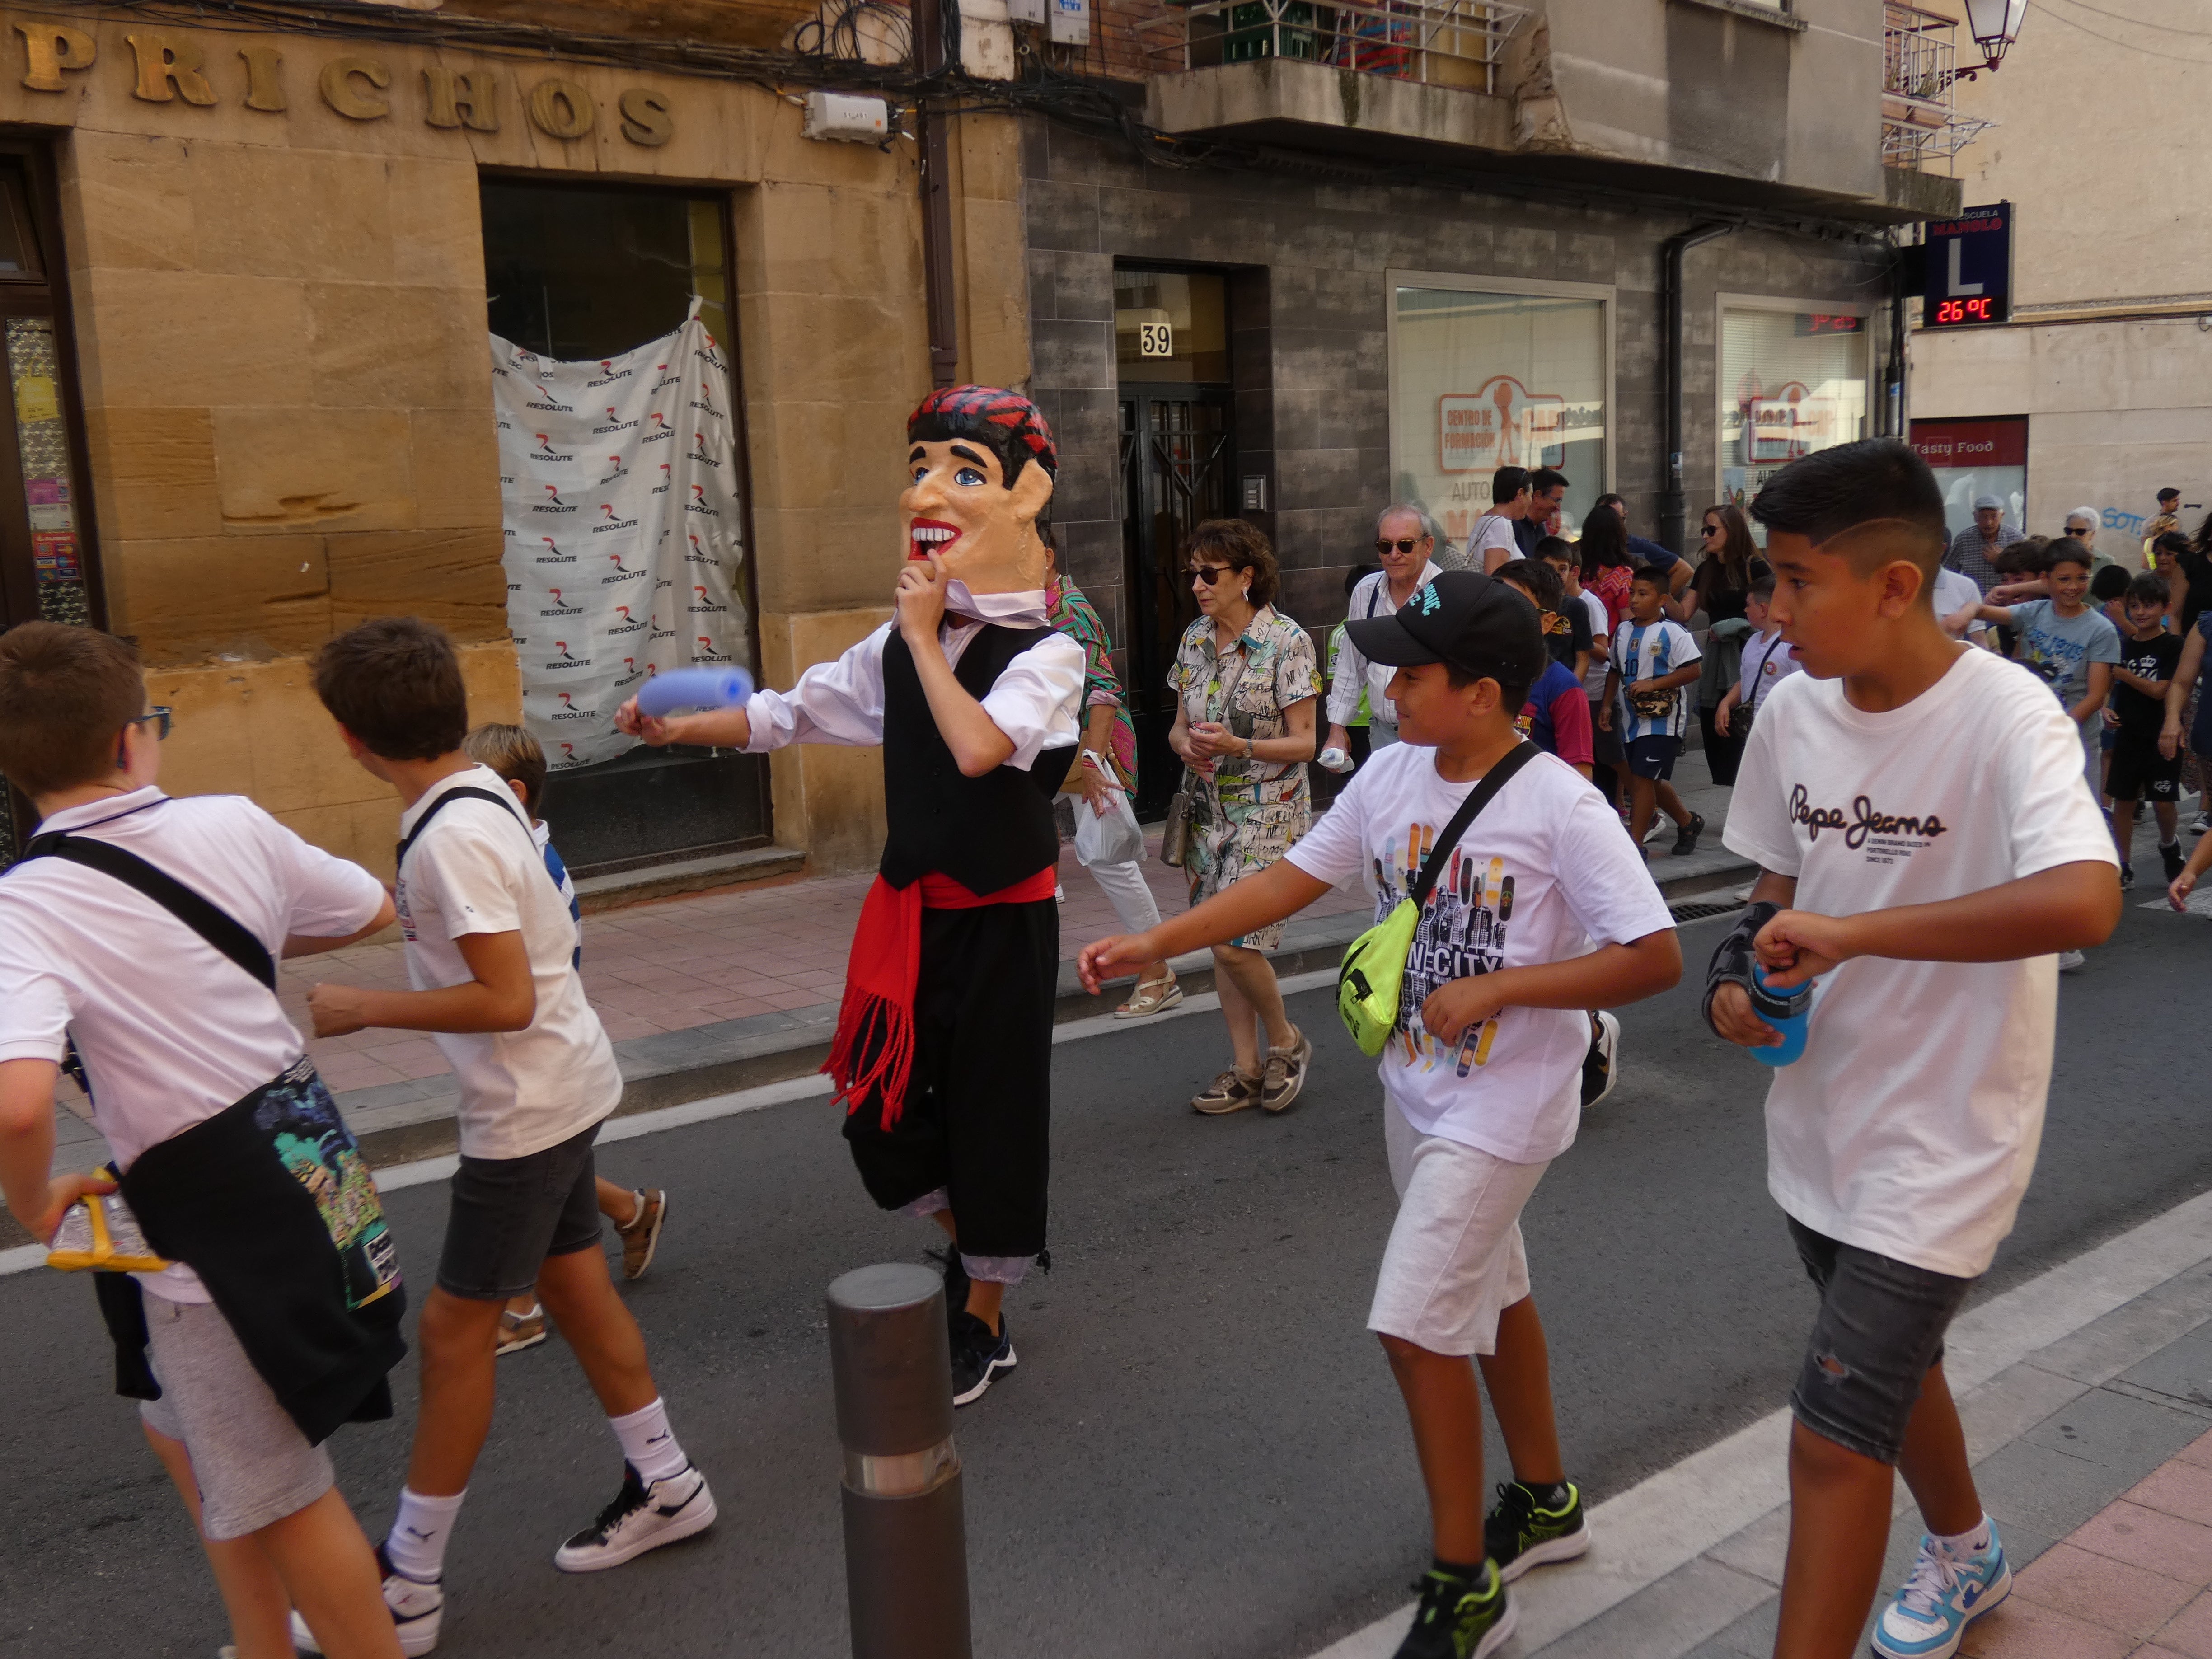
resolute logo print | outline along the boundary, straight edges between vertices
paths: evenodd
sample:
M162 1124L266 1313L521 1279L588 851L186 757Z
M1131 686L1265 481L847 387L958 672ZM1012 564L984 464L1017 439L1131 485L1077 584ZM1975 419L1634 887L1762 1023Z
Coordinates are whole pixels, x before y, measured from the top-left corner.
M603 502L599 505L606 520L592 526L594 535L608 532L635 528L639 522L637 519L620 517L613 503Z
M610 360L600 360L601 374L586 382L588 389L599 389L630 377L632 371L627 368L617 370Z
M598 719L596 711L575 707L571 694L566 691L556 692L561 706L550 717L556 720L589 720Z
M698 462L718 471L723 463L708 453L706 434L702 432L695 432L695 447L688 456L689 459Z
M665 416L655 410L650 416L653 427L644 434L641 442L652 443L672 440L676 434L674 429L667 425Z
M693 655L696 661L704 664L719 664L732 662L734 659L719 649L707 635L696 636Z
M719 568L719 561L703 547L696 532L688 532L689 550L684 556L687 563Z
M623 657L623 671L616 682L617 688L626 687L643 677L647 671L641 671L634 657Z
M572 453L561 452L554 448L550 434L542 432L535 434L538 441L538 448L528 453L531 459L544 462L565 462L573 460L574 457Z
M605 435L635 428L639 423L636 420L621 420L617 406L606 406L607 423L592 428L593 435Z
M685 511L718 519L720 515L719 511L706 501L704 484L694 483L690 487L694 499L685 503Z
M606 630L610 636L631 634L645 630L646 623L634 617L629 605L618 605L614 608L617 620Z
M579 616L583 614L581 607L567 602L560 587L552 587L548 590L553 601L551 607L541 609L538 613L541 617Z
M548 671L557 672L591 668L594 661L587 655L580 658L572 655L567 641L555 641L555 648L559 657L545 660L542 665Z
M659 465L659 471L661 476L659 482L652 488L651 494L657 495L667 493L672 488L672 471L670 464L663 463Z
M611 471L597 481L603 487L621 478L629 476L629 469L620 455L611 455L607 458Z
M576 505L563 501L556 487L550 483L540 486L548 499L533 504L532 511L538 514L564 514L578 511Z
M535 556L534 562L540 565L572 563L575 562L577 555L562 550L551 536L544 536L539 538L545 550Z
M692 591L697 598L686 606L687 615L711 615L726 613L727 606L712 600L704 585L695 585Z
M602 587L619 585L647 578L651 574L650 571L641 566L634 568L626 564L623 555L617 554L607 556L614 568L611 573L603 575L600 583Z
M574 413L573 406L560 400L553 392L540 382L536 386L539 400L528 401L525 406L534 410L550 413Z

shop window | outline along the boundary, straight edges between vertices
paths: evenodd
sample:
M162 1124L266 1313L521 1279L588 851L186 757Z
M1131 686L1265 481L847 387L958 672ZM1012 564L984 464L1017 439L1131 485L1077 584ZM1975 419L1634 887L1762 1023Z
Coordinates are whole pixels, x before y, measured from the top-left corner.
M1182 384L1224 383L1230 380L1225 276L1214 273L1118 270L1115 273L1115 325L1118 382L1124 386L1138 380Z
M1782 306L1723 305L1722 308L1718 420L1722 494L1726 500L1746 505L1769 477L1791 459L1868 435L1868 319L1862 315ZM1754 532L1764 544L1764 528L1754 525Z
M2004 501L2004 520L2014 526L2024 526L2029 418L2024 416L1970 419L1913 420L1909 441L1930 467L1944 491L1947 526L1954 537L1972 523L1974 500L1992 494Z
M1492 291L1474 278L1462 289L1425 280L1394 288L1389 343L1394 496L1426 506L1455 544L1491 506L1492 474L1501 465L1554 468L1569 479L1559 533L1571 538L1607 482L1610 361L1608 300L1601 294Z
M544 812L568 864L580 875L603 874L759 845L770 833L765 758L682 746L653 750L611 732L611 712L646 672L690 660L754 662L751 570L744 523L743 450L735 410L726 200L676 190L486 179L481 186L489 332L573 388L574 443L548 446L524 429L542 417L508 421L501 434L511 619L521 657L526 722L552 762ZM704 333L680 364L646 362L637 374L617 383L599 366L684 330L695 317ZM678 516L665 517L667 459L678 460ZM684 374L702 377L696 388L660 397L651 389ZM680 456L644 447L680 424ZM641 583L616 592L607 584L634 573ZM556 556L568 562L557 572L538 568Z

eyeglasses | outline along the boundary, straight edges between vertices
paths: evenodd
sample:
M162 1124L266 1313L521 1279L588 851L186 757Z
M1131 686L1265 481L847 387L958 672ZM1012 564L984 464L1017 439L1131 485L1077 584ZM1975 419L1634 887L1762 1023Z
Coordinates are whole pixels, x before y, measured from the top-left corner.
M1419 538L1377 539L1374 546L1378 556L1388 556L1394 549L1401 555L1410 555L1428 538L1423 537Z
M156 734L157 741L165 740L171 732L173 720L173 712L171 707L156 705L149 712L126 720L125 725L130 726L142 725L149 721L158 722Z
M1229 566L1210 566L1194 565L1190 568L1190 574L1198 580L1209 587L1218 585L1224 575L1230 574L1235 568Z

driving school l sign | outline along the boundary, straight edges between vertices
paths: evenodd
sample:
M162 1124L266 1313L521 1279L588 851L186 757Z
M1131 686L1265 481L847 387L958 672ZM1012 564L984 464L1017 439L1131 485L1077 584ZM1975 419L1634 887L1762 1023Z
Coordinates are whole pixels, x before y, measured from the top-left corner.
M1951 328L2006 322L2009 319L2012 278L2012 207L2008 202L1967 209L1957 219L1930 223L1927 228L1923 327Z

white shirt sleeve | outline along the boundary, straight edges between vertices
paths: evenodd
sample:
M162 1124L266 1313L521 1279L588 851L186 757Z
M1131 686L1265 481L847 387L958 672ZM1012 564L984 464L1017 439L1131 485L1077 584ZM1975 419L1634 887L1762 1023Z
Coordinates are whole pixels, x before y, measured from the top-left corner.
M1361 695L1366 688L1368 661L1352 640L1347 629L1337 653L1335 672L1330 682L1326 707L1327 719L1330 724L1346 725L1357 716ZM1346 621L1364 618L1370 607L1372 584L1388 580L1386 574L1377 573L1356 585L1347 604Z
M2024 698L2015 738L1997 746L1998 814L2008 827L2014 880L2068 863L2094 860L2117 866L2118 859L2112 836L2085 781L2080 730L2067 711L2035 686L2038 696Z
M498 825L477 819L478 811L495 811L483 804L464 800L448 806L410 855L408 872L411 908L427 902L437 912L447 938L520 931L520 907L510 884L510 848L500 845L501 837L513 837L520 831L510 813L508 824Z
M1364 878L1370 864L1364 839L1370 799L1376 788L1372 781L1378 772L1371 763L1359 769L1330 805L1284 856L1299 870L1335 888Z
M1592 787L1584 784L1556 829L1554 869L1560 872L1559 890L1578 925L1595 945L1628 943L1675 927L1674 921L1647 866L1620 826L1618 816Z
M983 709L1015 747L1004 764L1028 771L1043 750L1073 745L1079 737L1078 714L1085 682L1088 659L1081 644L1057 631L1016 656L981 700Z
M1776 753L1778 733L1787 722L1796 688L1787 679L1769 689L1747 738L1723 832L1724 846L1757 862L1764 870L1794 878L1801 872L1802 860L1782 789ZM2077 780L2082 770L2076 743L2072 764Z
M0 1060L30 1059L58 1062L64 1055L67 1028L73 1012L70 987L57 967L44 958L36 927L10 919L0 925Z
M746 704L750 732L744 752L769 752L797 741L846 746L871 746L881 744L884 696L883 653L893 624L887 622L833 661L813 665L803 672L790 692L756 691Z
M284 933L325 939L351 934L374 921L386 896L382 883L363 868L313 845L258 807L252 807L270 866L281 874L287 895ZM283 939L270 942L273 952L281 952Z

